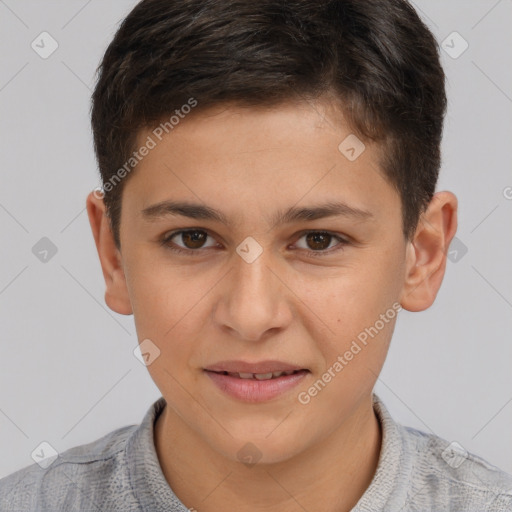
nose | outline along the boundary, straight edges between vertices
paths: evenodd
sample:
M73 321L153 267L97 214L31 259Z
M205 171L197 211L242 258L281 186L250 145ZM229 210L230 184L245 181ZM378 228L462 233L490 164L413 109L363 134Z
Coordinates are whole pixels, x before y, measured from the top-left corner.
M287 286L276 264L267 252L263 252L257 259L249 263L237 255L234 258L232 270L227 275L224 281L214 313L214 321L219 327L242 340L255 342L261 340L286 328L292 320L292 313L290 299L293 294Z

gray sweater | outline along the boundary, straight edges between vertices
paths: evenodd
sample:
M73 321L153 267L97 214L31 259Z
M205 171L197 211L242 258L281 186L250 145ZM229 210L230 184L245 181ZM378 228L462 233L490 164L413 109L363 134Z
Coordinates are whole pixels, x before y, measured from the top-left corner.
M0 512L84 512L88 511L151 512L185 512L189 510L172 491L160 468L153 440L154 422L165 405L164 397L160 397L148 410L141 424L122 427L91 443L72 448L62 453L45 469L34 463L0 480ZM380 398L374 392L373 399L374 409L382 427L383 437L378 467L371 483L351 512L438 512L442 511L459 512L512 512L512 476L491 465L481 458L442 438L403 426L393 420Z

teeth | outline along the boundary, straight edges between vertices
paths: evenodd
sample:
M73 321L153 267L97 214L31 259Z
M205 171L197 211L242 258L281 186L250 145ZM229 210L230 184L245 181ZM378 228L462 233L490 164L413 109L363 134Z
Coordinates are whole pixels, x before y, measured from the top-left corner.
M294 373L294 370L290 371L287 371L273 372L273 377L280 377L278 376L286 375L284 376L290 375Z
M266 380L271 379L273 375L271 371L270 373L262 374L254 374L255 379L260 380Z
M230 376L234 377L238 377L242 379L268 380L272 378L276 378L285 375L285 376L290 375L295 371L285 371L271 372L263 374L243 373L242 372L238 373L229 373Z
M243 379L253 379L253 374L251 373L238 373L239 377Z

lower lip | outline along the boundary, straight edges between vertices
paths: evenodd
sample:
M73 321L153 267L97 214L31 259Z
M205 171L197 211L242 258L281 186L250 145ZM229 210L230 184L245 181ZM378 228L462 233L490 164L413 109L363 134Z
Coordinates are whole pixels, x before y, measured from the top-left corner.
M289 375L266 380L244 379L211 371L205 370L205 372L218 388L230 396L237 399L247 402L258 403L270 400L282 394L296 386L310 371L305 370Z

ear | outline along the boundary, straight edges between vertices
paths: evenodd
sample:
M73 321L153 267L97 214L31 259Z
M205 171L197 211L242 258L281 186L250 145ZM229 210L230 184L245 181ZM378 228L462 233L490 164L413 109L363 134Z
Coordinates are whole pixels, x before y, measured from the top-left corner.
M102 194L95 190L88 195L86 203L88 216L101 264L102 270L106 285L105 301L110 309L120 314L129 315L133 313L123 268L121 254L115 244L109 218L106 214L106 209L103 198L98 197Z
M446 267L446 257L449 246L457 230L457 208L458 204L456 196L452 192L444 191L435 194L419 221L418 226L412 240L407 243L406 268L406 275L400 301L403 308L410 311L422 311L431 306L435 299L442 282Z

